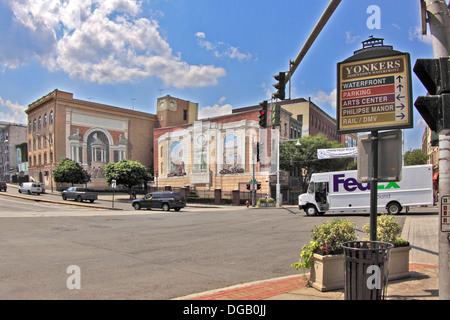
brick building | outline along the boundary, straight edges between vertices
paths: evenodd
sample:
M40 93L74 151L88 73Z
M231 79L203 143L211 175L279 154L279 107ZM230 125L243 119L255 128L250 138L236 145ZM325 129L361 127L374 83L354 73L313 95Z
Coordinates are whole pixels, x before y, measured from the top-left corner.
M102 187L106 186L103 169L106 163L129 159L138 161L147 167L152 165L153 129L159 125L155 115L82 100L74 99L72 94L57 89L30 104L25 112L28 116L28 132L27 136L29 171L30 179L42 182L48 187L51 183L51 168L56 166L62 158L69 158L81 164L91 175L92 182L89 187Z

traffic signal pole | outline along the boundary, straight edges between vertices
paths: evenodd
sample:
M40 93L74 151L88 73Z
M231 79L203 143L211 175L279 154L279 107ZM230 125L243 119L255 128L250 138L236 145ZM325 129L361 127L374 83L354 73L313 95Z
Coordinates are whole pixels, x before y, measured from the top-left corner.
M322 15L311 33L298 54L295 60L292 62L288 72L286 74L286 82L288 82L294 73L300 63L305 56L311 46L327 22L338 6L342 0L331 0L329 4Z
M449 8L444 0L421 0L422 8L425 8L431 33L434 58L446 57L450 59L450 23ZM439 298L442 300L450 300L450 241L448 233L439 230ZM439 134L439 192L440 196L446 195L450 195L450 135L446 134ZM423 24L427 22L422 21Z

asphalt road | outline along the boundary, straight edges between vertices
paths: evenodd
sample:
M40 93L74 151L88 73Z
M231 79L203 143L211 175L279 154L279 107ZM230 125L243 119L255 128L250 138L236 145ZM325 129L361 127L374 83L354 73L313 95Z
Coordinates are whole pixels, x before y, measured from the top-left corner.
M294 207L279 209L232 208L187 208L179 212L120 210L102 210L30 201L0 196L0 299L167 299L248 282L298 274L290 265L297 261L302 244L309 243L311 229L315 225L338 216L354 221L358 228L358 235L362 238L362 225L370 221L368 213L354 214L327 215L320 217L309 217ZM80 289L68 289L67 282L72 273L67 273L67 268L74 265L80 269ZM405 217L401 215L396 218L403 224Z

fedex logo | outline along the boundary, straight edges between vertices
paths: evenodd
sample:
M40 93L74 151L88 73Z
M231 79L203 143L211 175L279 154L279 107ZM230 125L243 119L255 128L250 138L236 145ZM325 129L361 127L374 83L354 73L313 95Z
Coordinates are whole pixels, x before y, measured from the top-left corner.
M345 179L345 174L335 174L337 175L333 175L333 189L334 193L339 191L339 186L342 184L345 190L349 192L356 191L354 190L358 189L362 191L370 190L370 183L358 183L356 179L354 178L349 178ZM400 187L397 183L393 182L390 182L386 185L378 185L377 189L381 189L400 188Z

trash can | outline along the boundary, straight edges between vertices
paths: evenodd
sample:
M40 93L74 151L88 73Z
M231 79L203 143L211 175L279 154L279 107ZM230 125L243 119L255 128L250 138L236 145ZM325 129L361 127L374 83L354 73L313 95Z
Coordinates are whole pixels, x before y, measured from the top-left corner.
M344 296L344 300L384 300L387 292L388 279L390 255L390 250L394 245L385 242L369 241L354 241L341 244L344 250L344 277L345 281Z

